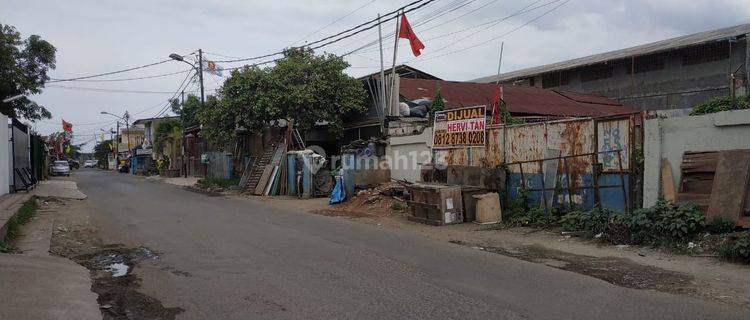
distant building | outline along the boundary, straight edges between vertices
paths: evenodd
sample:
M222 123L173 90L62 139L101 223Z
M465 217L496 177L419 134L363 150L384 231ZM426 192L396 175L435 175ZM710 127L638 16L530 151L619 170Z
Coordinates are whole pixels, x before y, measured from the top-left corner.
M166 121L179 121L181 117L177 116L164 116L166 117L138 119L132 123L133 128L142 130L144 133L144 138L142 142L143 148L146 149L152 148L154 141L155 135L159 124Z
M566 90L584 93L595 93L617 100L623 104L645 110L682 109L676 113L686 112L694 106L714 97L746 94L750 90L746 76L750 73L750 48L746 37L750 34L750 23L731 27L689 35L629 48L551 64L514 71L500 75L499 80L504 84ZM497 81L497 75L473 80L486 83Z

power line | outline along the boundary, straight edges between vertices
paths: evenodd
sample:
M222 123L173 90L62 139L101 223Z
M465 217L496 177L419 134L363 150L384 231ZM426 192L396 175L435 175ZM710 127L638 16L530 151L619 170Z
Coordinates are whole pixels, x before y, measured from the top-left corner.
M172 91L162 91L140 90L132 90L112 89L100 88L82 87L76 86L54 85L49 85L45 87L56 88L60 88L64 89L77 90L98 92L119 93L123 93L146 94L172 94Z
M396 18L397 15L390 18L378 22L378 17L338 33L306 44L305 47L310 47L311 49L315 49L332 44L378 26L378 25ZM218 60L214 62L226 63L256 60L272 57L284 53L282 51L272 53L260 56L247 58L227 60ZM425 0L417 0L388 13L380 17L382 18L393 15L411 6L413 6ZM427 0L427 1L414 8L409 9L409 11L420 8L437 0ZM313 47L310 46L322 43L324 44ZM375 22L375 25L367 26L373 22ZM355 31L354 33L346 35L344 34ZM343 35L345 36L337 39L333 39ZM357 30L365 26L368 28Z
M171 100L174 99L179 93L184 91L184 89L191 83L187 80L194 78L197 73L194 75L188 74L188 75L180 84L178 88L174 93L167 101L166 105L154 116L152 116L152 118L156 118L160 116L166 112L171 105Z
M56 82L74 81L92 78L121 73L127 72L140 69L158 65L168 62L173 61L171 59L164 60L135 67L128 68L120 70L103 73L85 76L76 77L72 78L68 78L60 79L52 78L50 79Z
M375 2L375 0L372 0L353 10L341 17L310 33L300 39L293 42L294 45L294 43L298 43L303 40L319 32L340 21L350 16L360 10L366 7Z
M439 17L459 9L473 2L475 0L457 0L459 1L454 1L431 12L415 20L413 26L416 28L430 22ZM378 44L378 39L367 42L358 48L358 50L363 50ZM357 42L366 38L368 38L374 34L374 32L364 38L349 42L335 49L338 50L348 47ZM395 31L387 33L383 38L384 42L386 40L393 39L396 32ZM396 18L397 17L393 17L383 21L381 24ZM365 52L377 51L377 49L362 51ZM410 10L406 12L412 11Z
M504 37L517 31L540 19L571 1L572 0L565 0L565 1L539 15L523 24L507 32L479 43L475 44L471 46L449 52L441 55L424 58L420 58L411 60L405 63L422 62L450 55L471 49L481 46ZM446 46L447 47L456 43L453 43Z
M52 80L46 82L48 83L52 83L68 81L89 82L111 82L128 81L148 79L164 77L172 75L180 74L189 72L193 69L189 69L181 71L154 75L139 77L128 78L112 79L89 79L71 80L73 79L67 80Z
M511 18L533 11L557 2L562 0L554 0L532 8L536 4L542 0L536 0L513 13L509 15L471 26L462 29L424 39L425 42L435 40L456 34L465 32L480 27L489 26L480 30L470 34L461 39L464 40L491 28ZM427 55L433 54L438 51L445 49L445 47L442 47L436 50L430 50ZM435 26L422 31L433 29L442 25L445 23L450 22L450 20ZM378 51L374 49L361 51L364 53L368 53ZM392 49L394 46L389 46L384 49ZM447 46L449 46L456 43L452 43Z

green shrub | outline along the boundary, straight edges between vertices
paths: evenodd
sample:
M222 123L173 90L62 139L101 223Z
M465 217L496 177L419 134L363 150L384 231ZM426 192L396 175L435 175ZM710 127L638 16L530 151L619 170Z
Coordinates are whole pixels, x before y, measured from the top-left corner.
M731 96L715 97L704 103L694 106L693 110L690 113L691 116L704 115L724 111L744 109L750 108L750 96L746 95L736 97L736 102L734 102Z
M556 222L557 218L554 214L546 215L543 208L538 204L532 203L529 197L529 193L527 189L521 189L517 197L510 201L503 212L503 220L504 224L512 226L516 225L527 226L537 225L540 226L544 226L552 224Z
M731 232L734 228L734 222L728 219L723 217L718 216L714 217L708 227L709 232L716 234L720 234L727 233Z
M695 236L703 230L705 225L705 217L694 204L686 204L676 205L661 198L654 207L635 210L632 214L623 216L618 222L623 223L628 226L632 244L650 244L654 245L663 244L683 244L695 238Z
M565 215L560 219L563 229L570 231L583 231L588 238L606 231L614 212L609 209L597 207L591 210L585 211L573 211Z
M662 212L657 216L656 227L658 234L666 237L679 243L683 243L693 239L696 235L702 231L705 225L705 216L699 210L696 204L682 204L678 206L672 205L669 210Z
M716 248L716 253L719 258L729 261L741 263L750 264L750 234L746 234L733 240L728 238L727 241Z

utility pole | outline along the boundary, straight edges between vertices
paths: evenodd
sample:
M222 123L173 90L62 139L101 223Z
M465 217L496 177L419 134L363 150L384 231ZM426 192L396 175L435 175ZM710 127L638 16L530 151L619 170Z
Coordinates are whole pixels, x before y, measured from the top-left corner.
M129 113L126 111L123 118L125 121L126 127L126 131L128 134L127 144L128 148L128 152L132 151L131 150L130 139L130 135L131 133L129 127Z
M378 29L379 39L380 61L380 96L382 112L381 111L382 116L381 123L381 133L384 133L384 124L386 108L385 78L384 71L383 43L382 40L382 28L380 18L380 14L378 14Z
M199 57L198 66L198 72L200 84L201 100L201 106L203 107L205 103L204 96L204 90L203 69L202 48L198 50L198 54L199 52L198 59Z
M116 135L117 141L115 141L115 170L118 171L119 169L119 146L121 138L120 130L119 128L120 122L116 120Z
M181 142L181 169L183 177L187 179L187 165L185 159L186 159L185 155L186 147L185 149L186 139L185 133L186 129L186 126L184 118L184 102L185 104L184 95L184 89L181 93L181 100L182 100L180 108L180 119L182 127Z
M400 25L400 21L401 13L398 13L396 19L396 27L394 36L395 40L391 78L391 85L389 99L389 105L394 102L394 95L396 98L395 105L391 105L390 109L396 108L397 111L398 105L397 99L399 92L397 92L397 88L395 88L396 84L396 64L398 47L399 39Z

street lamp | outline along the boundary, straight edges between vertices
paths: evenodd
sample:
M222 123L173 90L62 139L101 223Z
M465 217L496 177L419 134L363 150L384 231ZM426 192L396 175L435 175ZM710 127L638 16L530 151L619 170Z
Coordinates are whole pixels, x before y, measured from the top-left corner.
M204 91L203 70L202 49L198 49L198 61L197 66L184 60L184 56L174 53L170 54L169 58L173 60L183 62L189 65L198 73L200 85L200 94L201 107L204 107L205 103ZM184 177L187 177L187 166L185 162L185 146L186 142L185 135L185 129L186 127L184 121L181 116L182 127L183 131L182 144L182 162Z
M1 101L4 103L6 103L20 99L25 97L25 95L24 94L20 94L18 95L6 98Z
M187 61L185 61L183 56L175 53L169 54L169 58L173 60L183 62L189 65L198 73L200 85L201 95L201 105L202 107L205 101L204 94L203 68L202 53L202 49L198 49L199 57L197 65L195 65Z

